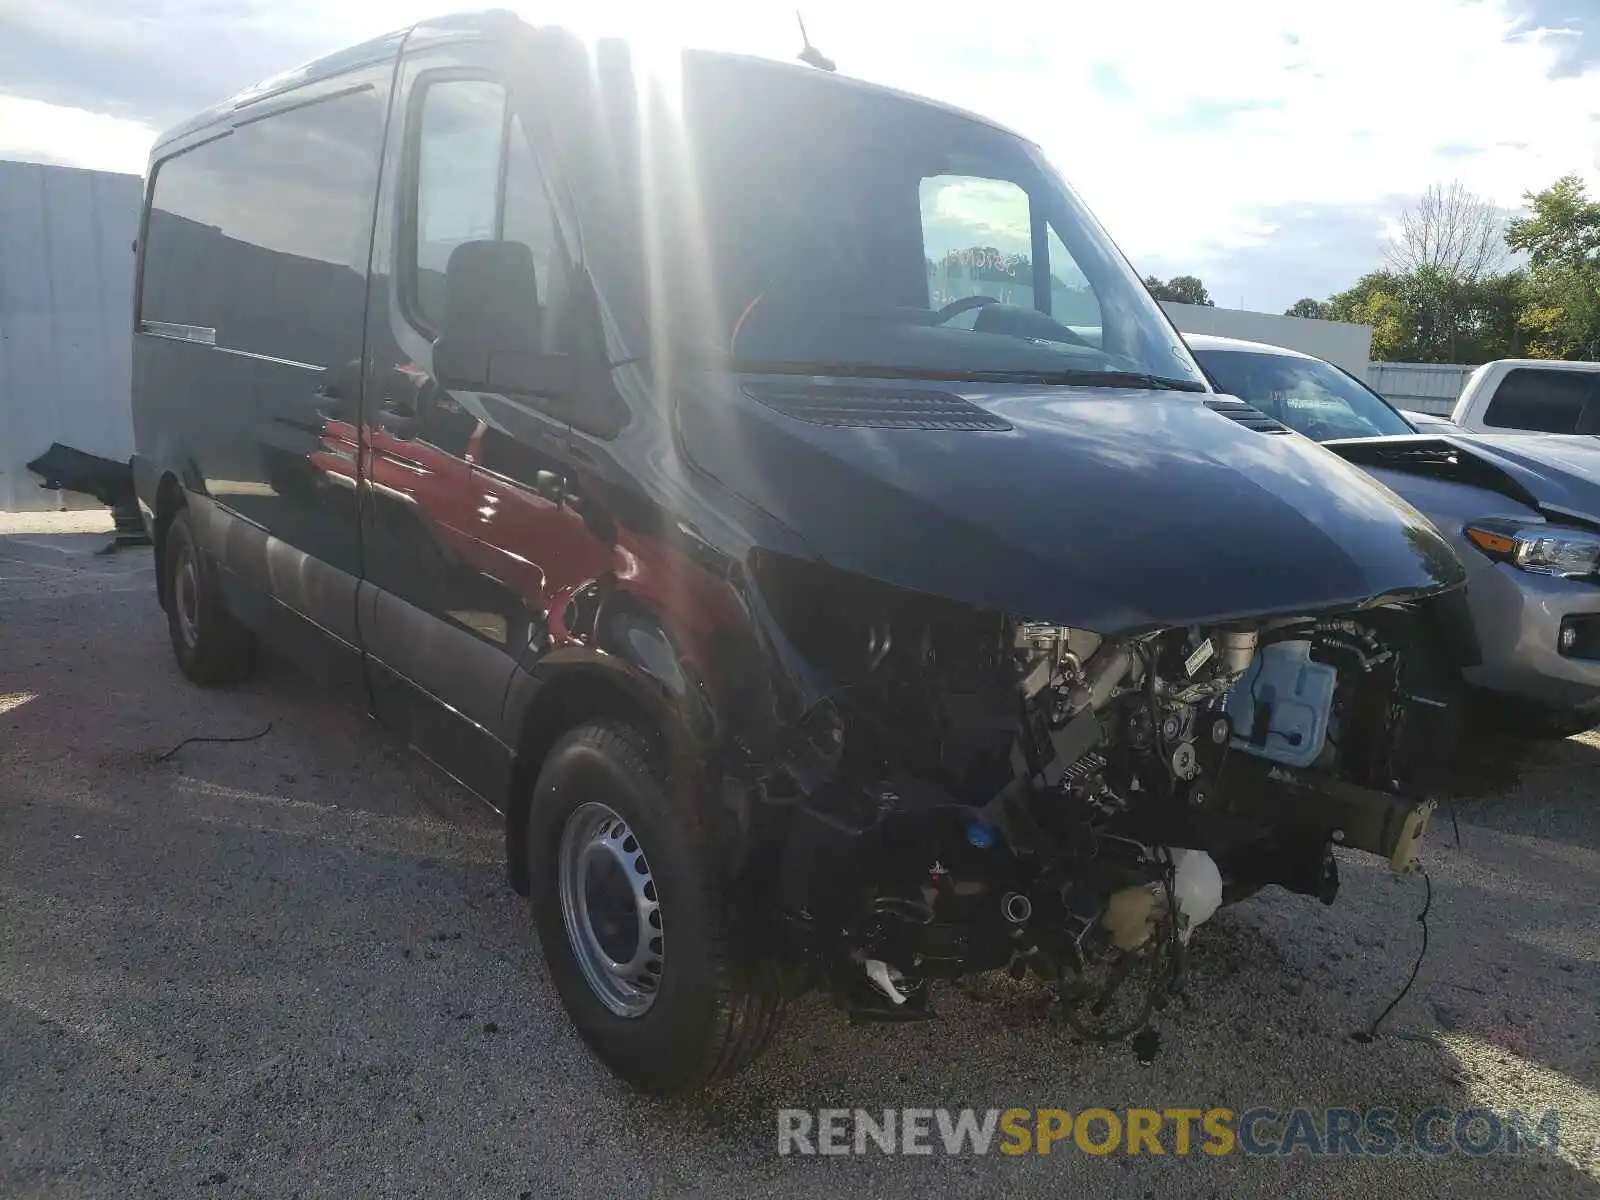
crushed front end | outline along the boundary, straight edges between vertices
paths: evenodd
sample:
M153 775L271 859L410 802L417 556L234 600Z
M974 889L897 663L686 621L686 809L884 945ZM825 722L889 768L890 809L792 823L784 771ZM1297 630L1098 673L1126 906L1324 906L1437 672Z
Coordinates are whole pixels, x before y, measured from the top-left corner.
M1428 780L1453 741L1458 651L1450 645L1458 594L1376 603L1351 611L1157 630L1114 638L965 607L807 564L767 562L765 580L776 626L837 686L808 713L804 772L761 793L770 832L760 869L787 946L861 1018L910 1019L925 1015L934 981L1001 968L1057 985L1065 1017L1082 1036L1111 1041L1139 1030L1179 984L1189 935L1220 906L1272 882L1331 903L1339 885L1333 846L1370 852L1402 871L1413 867L1432 807Z

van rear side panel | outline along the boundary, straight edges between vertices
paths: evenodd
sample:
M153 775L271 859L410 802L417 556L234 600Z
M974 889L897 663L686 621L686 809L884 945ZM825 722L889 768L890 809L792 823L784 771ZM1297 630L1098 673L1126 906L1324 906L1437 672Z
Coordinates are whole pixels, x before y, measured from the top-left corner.
M172 473L184 487L203 550L216 560L245 618L317 670L326 682L359 693L364 688L354 615L361 556L358 502L361 355L371 230L392 70L387 63L283 93L248 106L153 165L143 237L133 364L133 413L141 482Z

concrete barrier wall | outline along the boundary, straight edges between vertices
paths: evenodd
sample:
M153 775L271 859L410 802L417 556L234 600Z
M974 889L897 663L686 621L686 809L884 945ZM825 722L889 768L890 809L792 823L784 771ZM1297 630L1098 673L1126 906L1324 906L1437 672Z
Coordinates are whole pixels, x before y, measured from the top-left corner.
M0 160L0 511L32 511L60 506L56 493L44 491L24 465L56 440L104 457L126 461L133 451L129 404L134 241L138 231L143 182L137 176ZM96 504L90 497L68 497L72 507Z
M1161 302L1161 306L1181 332L1230 337L1290 348L1325 359L1360 377L1365 377L1370 358L1371 327L1366 325L1292 317L1225 308Z

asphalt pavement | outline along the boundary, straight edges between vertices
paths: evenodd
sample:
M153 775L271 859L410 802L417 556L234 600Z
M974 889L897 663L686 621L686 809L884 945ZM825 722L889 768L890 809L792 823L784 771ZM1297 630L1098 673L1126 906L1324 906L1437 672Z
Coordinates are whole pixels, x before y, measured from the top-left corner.
M1196 935L1185 1004L1163 1014L1159 1054L1146 1066L1127 1048L1079 1045L1035 986L985 976L938 995L939 1020L905 1027L855 1026L818 996L800 1001L771 1050L748 1071L711 1094L672 1103L636 1097L598 1066L567 1022L545 971L524 905L505 885L497 819L360 713L337 706L290 666L271 660L250 684L214 692L189 686L173 664L146 549L97 556L110 524L99 514L0 518L0 1196L421 1196L460 1197L1077 1195L1162 1196L1600 1196L1600 733L1532 747L1481 738L1468 748L1458 789L1459 848L1442 812L1424 855L1432 886L1428 953L1414 985L1370 1045L1354 1040L1404 985L1418 951L1424 882L1349 856L1335 907L1272 889L1219 915ZM1560 1144L1515 1156L1089 1155L1063 1143L1048 1155L779 1156L779 1108L1272 1108L1393 1107L1405 1119L1432 1106L1559 1112Z

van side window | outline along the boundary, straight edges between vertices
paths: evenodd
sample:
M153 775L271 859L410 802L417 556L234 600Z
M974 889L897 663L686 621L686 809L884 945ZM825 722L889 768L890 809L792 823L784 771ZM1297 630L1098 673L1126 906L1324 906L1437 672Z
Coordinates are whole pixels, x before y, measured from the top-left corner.
M1578 433L1586 403L1594 392L1600 374L1556 369L1516 368L1509 371L1498 387L1485 413L1484 423L1488 426L1567 434Z
M139 319L213 335L217 346L325 366L345 362L359 346L378 159L384 119L383 103L369 87L267 115L158 163L144 243Z
M417 316L434 331L443 327L446 295L445 274L451 252L462 242L496 238L500 222L499 202L506 94L503 85L485 80L446 80L427 86L423 96L418 137L411 300Z

